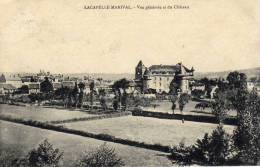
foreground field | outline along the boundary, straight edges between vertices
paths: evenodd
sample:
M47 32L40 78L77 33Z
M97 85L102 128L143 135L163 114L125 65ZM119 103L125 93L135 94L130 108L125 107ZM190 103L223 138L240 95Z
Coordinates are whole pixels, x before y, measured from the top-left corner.
M28 151L37 146L41 142L45 139L48 139L52 143L54 147L58 148L64 152L64 161L63 166L68 167L72 165L72 162L79 158L82 154L82 152L87 151L94 149L104 143L103 141L72 135L57 132L35 128L23 125L8 122L4 121L0 121L1 134L0 137L0 149L9 148L15 148L18 155L25 155ZM167 159L166 154L160 152L154 151L133 147L108 142L107 144L115 149L117 153L121 156L123 160L126 164L126 166L171 166L171 162Z
M86 121L71 123L64 124L66 127L74 129L81 130L97 134L107 134L112 135L116 137L143 142L151 144L174 145L178 145L183 139L186 145L190 145L194 143L198 138L202 138L206 132L211 133L217 126L217 124L203 123L187 121L183 124L180 120L170 120L151 118L146 117L128 116L123 117L98 120L90 121ZM234 126L225 125L224 127L228 133L232 133Z
M36 106L25 106L27 107L20 106L16 106L4 104L0 104L0 115L9 116L10 116L14 118L21 118L29 120L29 119L39 121L51 121L64 120L76 118L90 117L97 116L93 114L88 114L84 112L78 111L72 111L59 109L51 108L47 108Z

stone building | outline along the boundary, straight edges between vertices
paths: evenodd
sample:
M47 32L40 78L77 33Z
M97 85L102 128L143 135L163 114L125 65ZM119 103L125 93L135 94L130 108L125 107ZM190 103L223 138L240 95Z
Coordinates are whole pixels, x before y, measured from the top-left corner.
M142 61L139 61L138 65L136 66L135 73L135 82L137 83L138 87L140 87L142 92L156 91L158 93L169 93L171 83L176 81L177 87L178 87L178 91L182 93L190 93L189 84L189 80L193 75L194 70L193 67L190 70L181 63L179 63L175 65L153 65L149 67L145 66Z

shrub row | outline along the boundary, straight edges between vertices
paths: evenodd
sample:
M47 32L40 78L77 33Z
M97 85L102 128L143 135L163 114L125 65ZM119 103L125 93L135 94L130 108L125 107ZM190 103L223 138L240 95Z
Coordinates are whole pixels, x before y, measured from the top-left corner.
M41 122L29 120L27 120L15 118L4 116L0 116L0 119L6 121L13 122L40 128L60 132L77 135L85 137L88 137L100 140L122 144L137 147L142 148L159 151L168 153L172 152L172 150L170 146L166 146L159 144L149 144L142 142L125 139L118 138L114 136L106 134L95 134L83 131L72 129L67 128L63 126L59 126Z
M65 108L64 106L60 107L62 106L52 105L53 106L49 105L45 105L42 107L47 108L53 108L61 110L66 110L75 111L73 110L84 112L90 112L91 114L95 114L97 115L111 113L115 111L111 108L107 108L107 110L106 111L101 108L102 107L97 106L93 106L92 111L90 107L86 107L82 106L82 108L74 108L76 107Z
M163 119L175 119L180 120L184 119L188 121L201 122L212 123L216 123L217 125L218 121L217 118L215 116L207 115L186 115L176 114L172 114L157 112L144 111L138 110L132 110L132 115L135 116L151 117ZM237 125L237 121L236 117L235 117L230 116L226 118L223 123L229 125Z
M15 103L10 103L4 102L0 102L0 104L12 105L24 107L27 106L25 104Z
M133 114L130 112L116 112L118 113L113 112L115 113L104 114L106 115L101 115L90 117L75 118L66 120L62 120L54 121L47 122L47 123L56 124L68 123L73 122L82 121L86 121L95 120L109 118L119 117L129 115Z

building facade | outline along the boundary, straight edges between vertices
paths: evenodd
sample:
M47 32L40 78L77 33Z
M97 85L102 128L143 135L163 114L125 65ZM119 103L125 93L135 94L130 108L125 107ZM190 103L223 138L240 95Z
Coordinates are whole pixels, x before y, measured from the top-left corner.
M178 86L178 91L182 93L190 93L189 84L189 80L193 75L194 70L193 68L189 69L180 63L179 63L175 65L153 65L149 67L145 66L142 61L139 61L139 62L135 69L135 81L140 88L141 88L142 92L146 92L150 90L154 90L158 93L169 93L170 89L170 85L176 80L177 88Z

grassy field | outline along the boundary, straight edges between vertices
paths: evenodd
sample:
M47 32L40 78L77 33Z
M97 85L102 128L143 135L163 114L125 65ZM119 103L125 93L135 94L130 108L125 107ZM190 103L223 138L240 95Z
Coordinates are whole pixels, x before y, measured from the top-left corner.
M207 115L212 114L212 113L210 108L206 108L203 110L199 109L195 109L196 104L200 103L199 102L191 101L189 101L189 103L185 105L183 112L183 114L196 115ZM168 113L172 113L172 108L171 110L172 104L172 102L168 101L159 101L161 102L156 102L153 104L159 105L155 107L155 108L151 106L152 107L143 107L144 110L158 112ZM177 106L174 112L176 113L180 113L179 106L178 108L178 103L176 103ZM231 110L228 113L228 114L233 116L236 115L236 112Z
M87 121L71 123L64 124L66 127L93 133L98 134L102 133L112 135L116 137L148 143L152 144L173 145L178 145L180 141L184 140L186 145L193 144L198 138L202 138L206 132L211 133L217 126L217 124L203 123L187 121L183 124L180 120L170 120L151 118L145 117L129 116L125 116L125 117L106 119L101 120ZM224 127L228 133L232 133L234 126L225 125Z
M92 150L104 143L103 141L67 134L46 130L35 128L28 126L12 123L4 121L0 121L1 134L0 137L0 149L13 148L16 150L18 155L24 155L30 150L35 147L45 139L48 139L50 143L52 143L54 147L64 151L64 155L63 166L67 167L71 166L72 162L80 157L84 151ZM116 152L120 155L127 166L166 166L164 167L172 166L170 161L167 158L167 154L155 151L117 144L108 142L107 144L111 147L115 148Z
M66 110L51 108L45 108L38 106L25 106L27 107L20 106L16 106L4 104L0 104L0 115L9 116L13 117L14 118L21 118L29 120L29 119L39 121L50 121L65 120L75 118L89 117L98 116L94 114L89 114L84 112L78 111L74 111Z

